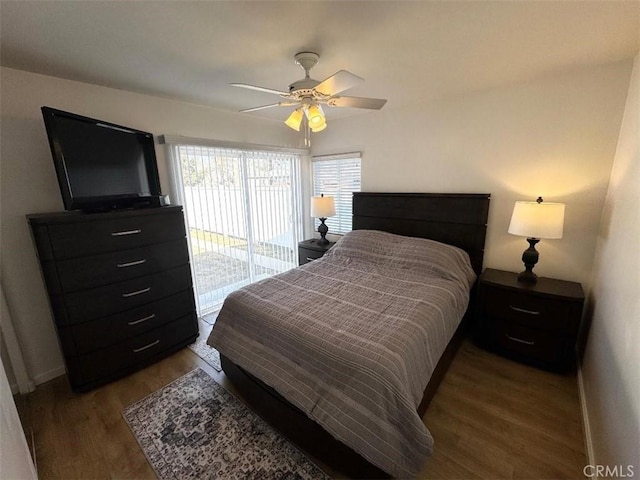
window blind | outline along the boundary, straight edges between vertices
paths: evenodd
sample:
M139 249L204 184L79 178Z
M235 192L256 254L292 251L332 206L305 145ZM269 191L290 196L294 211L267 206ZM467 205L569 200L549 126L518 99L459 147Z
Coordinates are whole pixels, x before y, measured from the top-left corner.
M352 230L352 194L361 190L361 156L358 152L346 154L317 157L313 157L312 162L313 190L314 197L323 194L327 196L333 196L335 200L336 215L327 219L325 223L329 229L329 233L343 234ZM316 230L320 223L316 218L315 223Z

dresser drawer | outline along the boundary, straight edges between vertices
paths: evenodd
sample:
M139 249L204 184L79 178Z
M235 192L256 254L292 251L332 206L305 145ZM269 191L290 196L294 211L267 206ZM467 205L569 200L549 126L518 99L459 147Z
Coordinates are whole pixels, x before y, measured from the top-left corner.
M78 362L82 383L89 383L116 374L120 371L130 368L181 343L198 334L196 315L192 313L166 325L129 339L121 343L78 357Z
M124 311L155 301L183 290L190 289L191 285L191 277L189 264L156 274L140 277L119 283L73 293L65 295L66 312L69 323L78 323Z
M56 267L62 291L71 292L119 282L133 278L151 274L188 263L188 252L185 238L161 244L151 245L139 248L114 252L87 257L70 259L58 262Z
M48 233L53 256L57 259L71 258L92 255L105 252L125 250L152 244L165 242L185 237L185 229L182 215L180 211L173 211L168 213L136 216L128 216L120 218L107 218L103 220L94 220L81 223L69 223L53 224L48 226Z
M532 359L555 365L561 363L565 357L566 338L556 333L545 330L533 328L516 323L505 321L496 320L487 326L487 332L489 341L501 350L513 353L529 359Z
M71 326L71 336L76 354L83 354L118 343L171 322L194 311L195 307L191 289L179 293L151 303L107 317Z
M489 316L517 322L522 325L538 328L560 331L573 332L577 327L578 318L571 314L571 306L565 301L531 295L526 293L492 287L488 287L485 295L486 312Z

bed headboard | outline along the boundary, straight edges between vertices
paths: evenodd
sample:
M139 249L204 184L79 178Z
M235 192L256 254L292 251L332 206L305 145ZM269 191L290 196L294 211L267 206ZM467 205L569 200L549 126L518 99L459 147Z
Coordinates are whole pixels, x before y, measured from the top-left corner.
M389 193L353 192L353 229L366 229L379 230L402 235L430 239L459 247L469 254L474 271L479 275L482 271L486 230L490 198L490 194L449 194L427 193Z

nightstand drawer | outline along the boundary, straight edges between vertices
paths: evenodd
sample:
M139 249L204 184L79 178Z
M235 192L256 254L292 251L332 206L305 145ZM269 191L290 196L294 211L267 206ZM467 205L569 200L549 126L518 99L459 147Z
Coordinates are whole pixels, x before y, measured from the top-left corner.
M300 264L306 263L322 257L325 252L299 247Z
M565 352L565 340L563 336L543 330L533 328L511 322L498 320L490 323L487 327L489 340L494 345L502 350L547 363L552 364L557 364L562 362Z
M298 243L298 247L299 265L303 265L307 263L322 257L324 254L332 248L335 242L322 243L317 239L311 239L309 240L305 240Z
M572 332L576 329L579 318L572 318L570 305L565 301L541 297L494 287L486 290L486 313L490 316L505 320L511 320L530 327L547 329L551 330Z

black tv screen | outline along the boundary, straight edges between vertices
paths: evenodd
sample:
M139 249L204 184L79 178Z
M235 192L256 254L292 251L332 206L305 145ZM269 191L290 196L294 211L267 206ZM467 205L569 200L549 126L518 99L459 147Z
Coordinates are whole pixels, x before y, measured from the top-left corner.
M42 107L42 112L64 204L66 210L106 210L151 205L152 198L157 198L161 194L153 137L151 133L145 132L47 107Z

